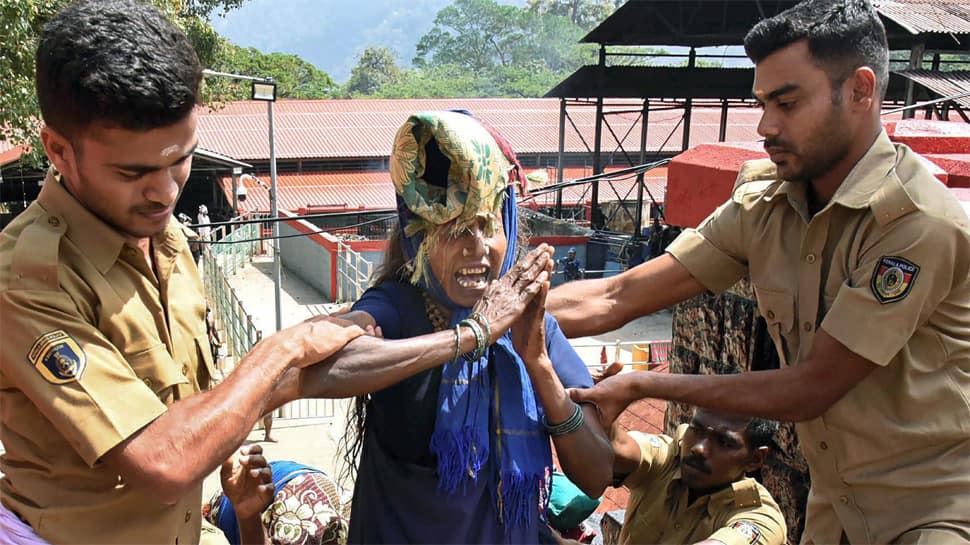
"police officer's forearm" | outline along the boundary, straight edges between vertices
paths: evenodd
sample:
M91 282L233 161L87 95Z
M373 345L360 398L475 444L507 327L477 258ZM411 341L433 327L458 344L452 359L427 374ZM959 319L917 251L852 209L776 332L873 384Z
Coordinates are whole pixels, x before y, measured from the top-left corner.
M293 361L283 343L271 341L272 337L256 345L250 353L226 379L211 390L197 394L169 405L165 413L109 451L102 459L123 477L124 482L168 504L177 502L225 459L243 442L255 423L265 412L278 380Z
M371 393L386 388L420 372L437 366L451 360L455 354L455 336L454 329L400 340L386 340L369 336L362 336L348 343L342 350L321 363L301 370L299 385L299 398L343 398ZM474 350L476 343L474 334L470 328L462 327L461 332L460 354Z
M549 292L545 309L556 318L565 335L569 338L602 334L617 329L633 319L653 313L701 293L706 289L689 272L686 268L670 255L665 254L613 277L569 282Z
M702 375L667 373L630 373L635 378L635 398L654 398L677 401L718 411L782 421L795 422L813 419L822 414L832 402L817 389L812 387L815 381L809 379L800 367L787 367L782 369L763 371L751 371L738 374L714 375Z

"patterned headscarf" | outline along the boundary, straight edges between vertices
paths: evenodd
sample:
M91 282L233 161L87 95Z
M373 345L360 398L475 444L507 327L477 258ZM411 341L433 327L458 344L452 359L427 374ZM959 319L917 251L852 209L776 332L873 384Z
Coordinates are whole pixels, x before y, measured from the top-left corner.
M402 228L407 239L419 234L421 239L413 259L412 284L426 279L429 273L428 258L434 252L439 228L456 219L453 231L459 234L482 218L493 219L504 204L511 166L486 128L471 116L460 112L445 111L441 112L421 112L414 115L397 131L389 170L401 207L406 212Z
M524 182L519 164L507 142L491 128L466 112L421 112L410 117L397 133L391 161L391 174L397 193L402 245L412 264L411 282L423 288L437 301L451 310L451 327L469 315L471 309L460 307L448 298L428 263L441 228L455 219L455 233L481 218L496 219L501 210L503 227L508 243L500 275L508 272L517 256L518 221L515 186ZM439 392L438 411L430 448L437 458L439 485L447 493L459 492L469 480L476 481L491 453L499 457L493 464L496 474L487 476L502 522L507 527L533 525L535 509L544 518L551 458L549 439L541 424L542 411L522 360L515 351L508 332L481 359L469 363L460 358L444 364Z

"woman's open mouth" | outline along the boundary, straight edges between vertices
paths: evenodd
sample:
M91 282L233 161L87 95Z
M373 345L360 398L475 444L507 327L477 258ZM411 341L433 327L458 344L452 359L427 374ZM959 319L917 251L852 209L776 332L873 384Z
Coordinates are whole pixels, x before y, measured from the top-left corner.
M471 289L483 289L487 286L488 278L489 268L485 266L476 266L472 267L464 267L458 270L454 275L457 282L462 288Z

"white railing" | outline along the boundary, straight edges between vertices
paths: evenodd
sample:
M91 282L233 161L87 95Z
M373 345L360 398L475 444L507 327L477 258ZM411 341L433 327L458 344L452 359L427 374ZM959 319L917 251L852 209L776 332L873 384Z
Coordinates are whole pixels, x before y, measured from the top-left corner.
M373 271L373 264L342 241L338 241L337 262L337 293L334 302L343 303L356 301L368 287Z
M570 342L571 346L579 353L589 368L598 368L603 363L604 355L606 363L611 363L617 361L635 369L647 369L669 362L672 345L671 340L633 341L617 341L613 343L583 342Z

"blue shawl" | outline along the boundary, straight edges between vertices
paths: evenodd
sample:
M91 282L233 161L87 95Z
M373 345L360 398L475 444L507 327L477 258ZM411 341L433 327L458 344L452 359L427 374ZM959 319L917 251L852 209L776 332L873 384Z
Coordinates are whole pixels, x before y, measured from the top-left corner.
M486 475L502 524L507 528L534 525L533 510L537 510L543 522L548 501L548 486L552 463L550 442L541 422L542 412L523 362L512 346L511 336L508 332L477 361L467 362L461 358L444 363L438 400L439 404L430 450L437 457L439 488L449 494L462 493L469 481L477 481L489 456L497 456L497 475ZM518 219L515 186L510 184L504 189L503 226L508 243L500 275L507 273L517 258ZM428 265L418 284L434 299L451 311L451 327L470 315L472 309L459 307L448 298ZM412 261L417 258L426 231L422 230L407 236L404 229L415 217L399 194L397 199L402 245L407 256ZM447 174L428 171L424 178L447 178ZM503 140L495 153L511 154ZM516 165L513 153L508 162Z

